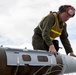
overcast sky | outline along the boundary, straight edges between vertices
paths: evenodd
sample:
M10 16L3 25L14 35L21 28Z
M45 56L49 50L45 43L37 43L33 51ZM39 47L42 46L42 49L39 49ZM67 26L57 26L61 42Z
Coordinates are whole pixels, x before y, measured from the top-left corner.
M66 4L70 4L74 6L76 9L76 0L0 0L0 45L9 46L16 47L16 46L25 48L23 47L26 47L32 49L32 45L31 44L33 32L34 28L37 26L41 19L45 16L51 11L58 11L59 6L62 5ZM67 22L68 26L68 32L70 41L73 49L76 54L76 16L73 18L72 18Z

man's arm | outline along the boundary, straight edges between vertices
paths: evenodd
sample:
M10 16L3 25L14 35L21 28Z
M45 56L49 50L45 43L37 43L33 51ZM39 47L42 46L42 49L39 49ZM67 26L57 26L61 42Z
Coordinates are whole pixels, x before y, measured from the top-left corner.
M56 55L57 55L57 52L53 44L51 39L50 38L50 33L51 29L55 22L55 18L53 14L48 15L45 19L46 20L43 20L42 35L42 36L49 48L49 50L47 51L52 52Z
M66 53L67 54L73 52L70 42L69 42L67 30L66 27L67 29L66 25L65 25L62 33L60 37L60 39L65 49Z
M48 15L43 21L42 30L42 36L48 46L52 45L53 44L51 39L50 38L50 33L51 29L54 24L55 20L54 16L52 14Z

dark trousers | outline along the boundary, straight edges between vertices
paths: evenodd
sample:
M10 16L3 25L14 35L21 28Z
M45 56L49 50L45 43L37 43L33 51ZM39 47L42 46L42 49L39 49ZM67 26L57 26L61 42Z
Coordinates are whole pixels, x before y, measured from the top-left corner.
M54 40L52 41L55 48L58 53L59 47L59 41L58 40ZM48 52L49 48L48 46L45 42L44 44L45 48Z
M49 51L49 47L48 46L42 38L41 36L35 34L32 38L32 45L35 50L42 50ZM59 41L58 40L54 40L52 41L54 45L56 50L58 51L59 49Z
M57 51L58 53L59 47L59 41L58 40L54 40L52 41L55 47L55 48Z

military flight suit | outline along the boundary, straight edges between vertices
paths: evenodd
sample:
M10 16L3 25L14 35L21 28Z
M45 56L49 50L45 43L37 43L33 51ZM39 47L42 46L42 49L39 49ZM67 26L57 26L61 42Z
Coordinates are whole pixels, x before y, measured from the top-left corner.
M59 48L57 47L58 46L58 41L57 40L54 42L55 39L53 40L50 39L50 32L52 28L55 23L55 16L52 13L55 13L53 12L47 15L46 17L44 17L44 19L42 19L38 26L34 29L34 34L32 38L32 45L33 45L33 47L35 50L46 50L46 51L49 51L49 47L51 45L54 44L55 47L57 51L59 51L57 50ZM65 49L66 53L67 54L71 52L73 52L72 48L71 47L69 40L68 40L68 33L67 33L67 29L66 29L67 28L67 24L65 22L63 26L63 22L61 22L59 21L58 14L56 13L57 14L57 19L58 19L59 27L60 29L63 28L63 30L61 34L59 37L60 37L60 39ZM57 43L57 44L56 43ZM57 47L57 48L56 47Z

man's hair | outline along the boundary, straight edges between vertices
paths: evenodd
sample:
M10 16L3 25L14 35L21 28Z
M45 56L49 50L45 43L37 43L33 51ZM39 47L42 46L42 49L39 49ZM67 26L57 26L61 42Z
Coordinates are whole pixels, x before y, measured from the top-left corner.
M60 13L65 12L67 12L72 18L75 14L75 8L73 6L69 5L63 5L59 7L59 11Z

